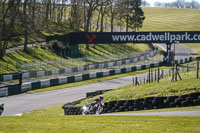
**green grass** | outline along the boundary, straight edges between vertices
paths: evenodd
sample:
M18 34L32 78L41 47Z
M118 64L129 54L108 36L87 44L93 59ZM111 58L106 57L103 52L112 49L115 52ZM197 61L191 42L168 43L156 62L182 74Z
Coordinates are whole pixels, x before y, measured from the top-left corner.
M80 30L72 29L70 28L68 23L64 23L61 25L50 22L49 23L48 28L45 26L44 26L40 29L35 30L33 29L29 30L29 34L28 43L32 43L30 44L37 42L44 42L46 38L46 35L63 34L65 34L71 32L78 31ZM9 49L11 47L19 46L24 44L24 38L23 33L24 35L24 30L22 26L22 24L18 23L14 25L13 31L13 35L10 40L8 45Z
M33 48L28 48L29 53L22 51L24 50L17 50L16 52L8 53L4 56L4 61L0 60L1 67L0 68L0 74L14 73L19 72L19 65L25 63L37 62L51 60L58 60L65 59L61 57L56 55L56 54L47 49L43 49L40 47L31 47Z
M131 132L138 133L144 132L161 133L161 132L176 133L180 132L183 133L193 132L198 133L200 130L200 117L162 117L156 116L158 117L150 116L110 116L67 116L63 117L63 116L52 117L40 116L30 117L2 117L0 120L0 132L7 133L14 132L16 133L21 132L44 133L49 132L47 133L52 133L56 132L61 133L65 132L74 133L103 133L107 132L112 133L129 133Z
M142 31L200 31L200 24L199 26L200 20L200 10L196 9L187 9L169 8L156 8L147 7L143 8L146 18L144 22L143 27L139 30ZM199 57L200 53L200 43L196 43L198 44L184 44L184 45L192 48Z
M180 80L176 82L171 82L171 77L161 80L160 83L155 83L157 82L146 84L142 84L138 86L132 86L131 84L129 85L123 86L117 89L109 91L104 94L103 94L105 102L117 100L127 100L141 98L149 97L154 96L167 96L180 95L187 94L195 92L200 92L200 79L196 79L196 72L192 71L188 73L182 73L181 75L183 80L182 81ZM87 103L91 103L92 102L94 98L90 98L90 99L83 100L80 105L83 105Z
M137 44L128 43L124 44L99 44L93 45L95 44L90 45L89 51L87 53L86 48L86 44L80 44L80 53L83 54L81 55L85 57L100 56L110 55L117 54L124 54L138 52L147 51L152 49L150 45L144 44Z
M164 112L179 111L191 111L200 110L200 106L193 106L189 107L183 107L171 108L157 109L147 110L135 111L131 111L125 113L144 113L159 112ZM125 112L120 112L123 113ZM34 116L34 113L33 114Z
M63 57L56 55L53 51L49 50L47 46L43 47L45 46L39 47L41 46L37 47L28 48L29 53L22 51L24 50L18 50L15 52L7 53L4 57L4 61L0 59L0 65L1 63L0 70L0 74L4 74L13 73L19 72L19 66L20 64L44 61L55 60L72 59L69 57L63 58ZM85 51L85 45L81 45L80 47L80 51L82 55L82 56L86 57L95 56L106 55L119 54L130 53L146 51L151 50L151 46L144 44L125 44L117 45L116 47L112 47L111 45L102 44L104 45L97 45L94 49L92 45L90 48L89 52ZM59 67L63 67L63 64L58 64L55 69L55 67L51 65L48 66L44 65L35 66L30 68L24 68L30 71L31 70L47 70L58 69ZM73 62L73 66L77 66L84 65L88 64L88 62L84 62L76 61L78 62ZM102 61L102 62L106 61L106 59L98 60L93 60L89 63ZM71 62L69 60L69 66Z
M143 8L146 18L145 20L142 28L141 31L200 31L200 24L199 26L200 20L200 10L196 9L187 9L169 8L156 8L146 7L144 8Z
M193 43L195 44L189 43L191 44L184 44L184 45L193 49L196 55L196 56L200 56L200 44L196 43L198 44Z

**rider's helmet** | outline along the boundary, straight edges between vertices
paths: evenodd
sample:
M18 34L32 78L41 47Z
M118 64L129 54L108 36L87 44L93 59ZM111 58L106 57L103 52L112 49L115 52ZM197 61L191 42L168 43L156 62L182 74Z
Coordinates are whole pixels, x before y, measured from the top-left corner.
M102 100L105 98L103 96L99 96L99 99Z

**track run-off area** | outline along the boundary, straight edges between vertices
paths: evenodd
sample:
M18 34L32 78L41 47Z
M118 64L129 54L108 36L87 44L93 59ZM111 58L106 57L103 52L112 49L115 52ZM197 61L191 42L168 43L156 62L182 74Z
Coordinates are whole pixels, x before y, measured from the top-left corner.
M42 108L60 104L64 104L70 102L71 102L82 99L86 97L86 93L89 92L100 90L116 89L122 86L129 84L133 83L132 82L133 77L143 77L147 74L145 72L144 74L140 74L138 75L119 78L102 82L85 85L74 87L57 90L38 93L26 93L18 95L0 98L0 101L4 103L5 107L5 109L2 115L3 116L18 116L24 113L30 112L30 111ZM121 115L155 115L172 116L179 116L179 115L183 116L187 116L187 114L190 116L198 116L200 115L200 111L192 111L194 112L189 111L189 112L182 111L180 112L175 112L149 113L137 114L139 113L130 114L119 114ZM179 46L182 53L191 53L191 49L186 47L184 47L181 45L176 45L176 51L179 50ZM161 44L157 44L163 47L164 50L166 48Z

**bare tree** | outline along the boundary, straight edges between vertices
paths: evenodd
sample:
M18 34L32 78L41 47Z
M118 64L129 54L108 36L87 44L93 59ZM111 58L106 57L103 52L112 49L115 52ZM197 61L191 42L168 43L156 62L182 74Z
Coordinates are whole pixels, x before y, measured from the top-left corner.
M82 23L83 19L83 14L84 16L83 12L84 8L82 8L82 6L84 2L85 1L79 0L71 0L71 5L70 20L70 27L75 29L79 29Z
M24 0L23 9L23 18L24 32L24 51L28 52L26 51L28 51L27 47L28 43L28 28L27 15L27 4L28 0Z
M8 42L10 39L13 29L14 24L17 18L17 14L19 13L19 8L21 0L2 0L4 1L0 1L0 58L2 61L5 54L8 44Z
M155 7L161 7L162 5L162 3L158 1L157 0L154 4Z
M104 19L106 12L107 14L108 7L108 3L109 5L108 0L101 0L100 9L99 11L101 15L101 25L100 32L103 32L104 23Z
M145 7L150 7L152 5L145 0L142 0L142 5L140 6Z
M86 10L87 11L86 20L86 27L85 31L88 32L89 30L89 28L91 21L92 16L94 12L101 3L100 0L86 0L86 3L88 6Z

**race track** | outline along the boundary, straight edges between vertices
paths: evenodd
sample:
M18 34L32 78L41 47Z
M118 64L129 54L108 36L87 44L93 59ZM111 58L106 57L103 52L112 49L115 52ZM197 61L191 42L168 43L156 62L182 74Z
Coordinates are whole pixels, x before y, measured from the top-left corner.
M45 107L48 107L53 105L62 104L73 101L82 99L86 97L86 93L89 92L99 90L103 90L114 89L118 88L127 84L131 84L133 76L127 76L129 77L118 78L120 79L115 79L97 83L75 87L58 90L31 94L22 94L8 97L0 98L0 102L3 102L5 105L5 109L2 115L5 116L14 116L19 115L23 113L30 112L30 111ZM137 77L143 77L147 75L148 74L139 74L141 75L137 75Z
M31 94L24 94L12 96L8 97L0 98L0 101L4 103L5 105L5 109L2 115L5 116L13 116L18 115L22 113L29 112L29 111L41 108L59 104L63 104L69 102L76 101L74 100L79 100L86 97L86 93L89 92L98 90L102 90L115 89L127 84L131 84L133 76L127 76L129 77L118 78L120 79L115 79L97 83L86 85L75 87L58 90ZM146 75L147 74L141 74L136 76L140 76L142 77Z

